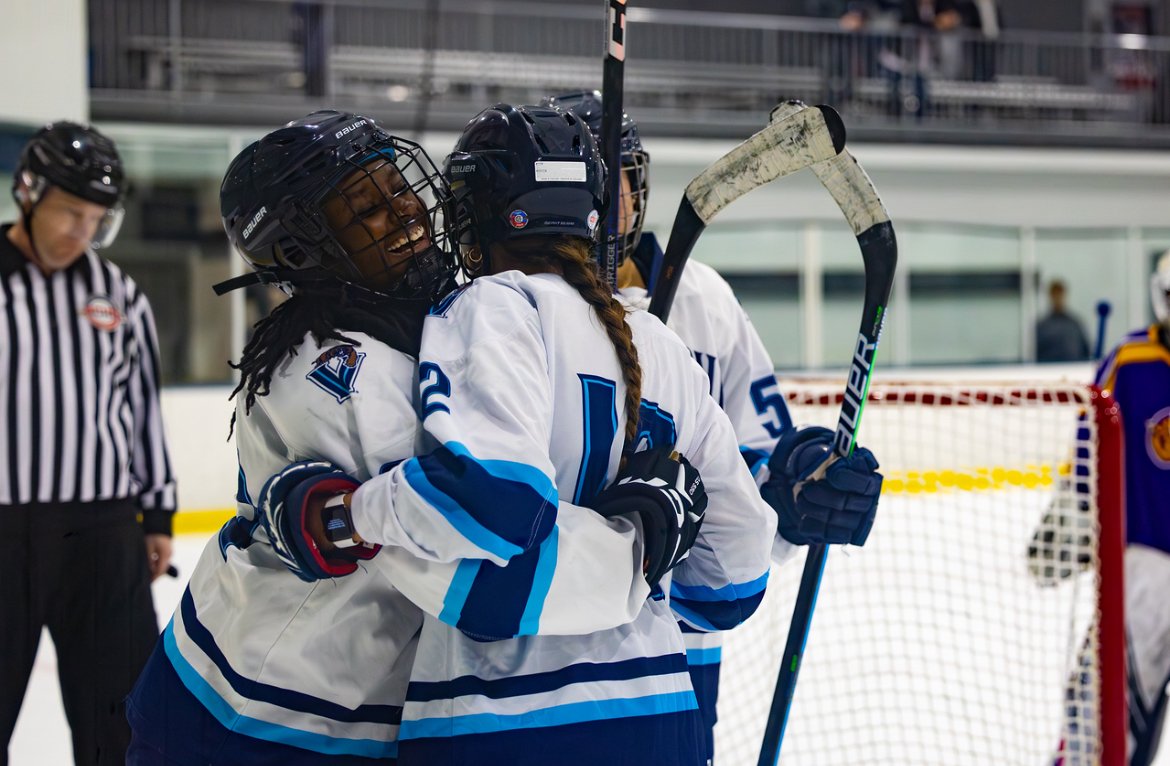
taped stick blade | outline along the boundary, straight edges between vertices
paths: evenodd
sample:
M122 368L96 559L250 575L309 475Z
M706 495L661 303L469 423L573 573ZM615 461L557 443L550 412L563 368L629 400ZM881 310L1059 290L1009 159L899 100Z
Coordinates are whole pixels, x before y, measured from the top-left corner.
M825 113L818 109L805 107L787 118L770 124L714 163L687 186L686 195L696 212L705 224L710 222L723 208L745 194L776 179L832 158L839 154L834 135L826 122Z

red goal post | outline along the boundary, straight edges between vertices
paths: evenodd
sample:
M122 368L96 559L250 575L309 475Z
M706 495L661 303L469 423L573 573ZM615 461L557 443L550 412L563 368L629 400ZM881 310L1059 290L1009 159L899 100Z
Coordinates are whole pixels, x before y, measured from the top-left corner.
M833 549L817 604L781 758L783 764L1040 764L1124 766L1126 759L1126 669L1124 615L1124 460L1120 413L1110 394L1083 385L1035 380L918 382L889 379L872 383L859 443L874 450L886 479L874 529L865 548ZM802 565L793 560L774 568L762 612L728 636L724 651L715 757L722 766L754 763ZM780 380L794 422L832 426L843 395L841 380Z

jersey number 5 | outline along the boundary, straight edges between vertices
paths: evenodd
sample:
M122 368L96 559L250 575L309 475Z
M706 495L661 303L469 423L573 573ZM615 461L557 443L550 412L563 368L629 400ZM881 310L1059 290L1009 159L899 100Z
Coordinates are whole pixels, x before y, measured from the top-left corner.
M770 375L751 383L750 393L753 404L758 414L765 415L770 409L775 417L776 422L765 422L764 426L770 436L774 438L778 437L786 430L792 427L792 421L783 396L779 393L778 386L774 376Z

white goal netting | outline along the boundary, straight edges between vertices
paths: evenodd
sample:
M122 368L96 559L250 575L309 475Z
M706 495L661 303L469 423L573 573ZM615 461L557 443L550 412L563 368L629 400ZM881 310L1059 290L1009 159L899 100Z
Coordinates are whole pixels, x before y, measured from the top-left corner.
M998 765L1051 766L1063 757L1063 766L1095 764L1099 673L1096 658L1097 585L1096 434L1087 387L1049 384L874 384L862 423L859 443L874 450L886 479L875 525L866 546L830 549L780 758L780 764ZM753 618L727 636L724 648L715 761L718 766L755 765L803 564L804 552L773 572L765 601ZM795 422L835 427L841 383L781 382Z

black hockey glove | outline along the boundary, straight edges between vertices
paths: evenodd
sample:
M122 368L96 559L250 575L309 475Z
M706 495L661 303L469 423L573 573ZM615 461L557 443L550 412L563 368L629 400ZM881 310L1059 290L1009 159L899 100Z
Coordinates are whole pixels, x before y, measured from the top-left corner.
M349 547L332 548L327 552L320 546L307 517L309 501L341 496L358 488L358 482L330 464L322 461L306 461L291 465L268 480L261 492L258 505L259 515L272 546L285 566L301 579L309 582L347 575L355 571L359 560L372 558L381 547L367 543ZM321 510L321 524L316 534L335 544L343 544L352 539L353 530L347 509L334 505Z
M823 478L812 482L807 480L823 463L832 457L833 432L826 428L806 426L785 431L768 463L771 477L761 488L761 494L778 514L778 532L791 543L801 545L818 543L863 545L872 527L883 480L883 476L875 471L880 465L868 449L856 447L849 458L837 458L828 468Z
M700 475L683 456L673 459L671 446L650 449L631 455L614 483L596 496L590 507L606 518L626 514L637 514L641 520L644 538L644 573L652 589L666 573L689 555L703 520L707 504L707 498Z

